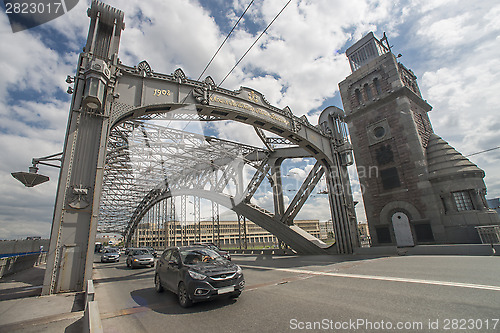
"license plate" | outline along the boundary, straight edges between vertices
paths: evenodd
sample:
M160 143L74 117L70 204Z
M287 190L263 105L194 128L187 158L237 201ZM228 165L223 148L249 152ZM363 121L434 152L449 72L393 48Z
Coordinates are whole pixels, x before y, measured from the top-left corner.
M229 286L231 287L226 287L218 289L218 294L223 294L235 291L234 286Z

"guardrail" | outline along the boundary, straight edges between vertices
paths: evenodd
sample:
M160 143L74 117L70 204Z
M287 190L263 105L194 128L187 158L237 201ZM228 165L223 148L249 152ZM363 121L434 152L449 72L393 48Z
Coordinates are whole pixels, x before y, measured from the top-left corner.
M95 299L95 291L93 283L93 280L88 280L86 285L85 298L84 326L83 332L102 333L103 329L99 310L98 303Z
M37 252L35 253L21 254L11 255L7 257L0 258L0 278L34 267L46 262L46 252Z
M232 254L247 254L266 255L293 255L295 254L292 250L288 249L231 249L229 250L225 250Z

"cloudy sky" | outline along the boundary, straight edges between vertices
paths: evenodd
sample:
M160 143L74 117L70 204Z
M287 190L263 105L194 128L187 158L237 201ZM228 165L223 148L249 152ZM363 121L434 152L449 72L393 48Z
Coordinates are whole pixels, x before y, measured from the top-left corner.
M246 86L262 92L270 103L281 108L289 106L296 116L306 115L312 124L316 124L319 113L330 104L342 107L337 84L351 73L344 51L367 32L372 31L379 37L386 31L394 53L402 53L400 61L416 73L423 97L433 106L430 116L435 132L465 155L496 147L500 144L499 118L500 90L500 4L495 0L462 1L456 0L410 0L406 1L366 0L337 1L327 0L292 0L282 14L224 83L222 87L233 90ZM58 169L41 166L40 172L51 176L51 181L34 188L25 188L9 174L15 171L26 171L33 157L41 157L62 151L70 100L65 79L68 74L74 75L78 55L85 43L89 21L86 12L90 1L80 0L79 4L68 13L50 22L23 32L13 33L3 9L0 18L0 182L0 239L12 239L34 235L49 237L58 175ZM120 57L124 64L135 65L146 59L155 72L170 73L180 66L189 78L197 78L251 0L154 0L105 1L124 11L126 24L121 40ZM256 0L206 73L219 83L260 33L288 1L284 0L265 1ZM472 161L485 170L489 198L500 197L500 149L470 157ZM241 130L237 124L223 122L216 127L221 137L251 143L259 142L252 130ZM328 210L325 197L318 195L309 200L300 217L328 219ZM314 161L288 161L283 167L291 179L302 179ZM361 201L359 187L354 179L355 200ZM262 193L256 199L263 204L271 198ZM360 220L364 219L361 202L357 210Z

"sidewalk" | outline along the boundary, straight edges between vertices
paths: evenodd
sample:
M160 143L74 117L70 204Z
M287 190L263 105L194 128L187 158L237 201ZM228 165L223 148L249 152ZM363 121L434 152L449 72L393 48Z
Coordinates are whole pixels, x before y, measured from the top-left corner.
M0 279L0 333L9 332L81 332L84 302L84 297L83 293L69 293L45 296L40 296L42 288L45 269L45 265L41 265Z
M444 244L442 245L417 245L413 247L405 247L399 248L395 246L380 246L356 248L354 252L355 255L451 255L474 256L485 256L500 255L500 244Z

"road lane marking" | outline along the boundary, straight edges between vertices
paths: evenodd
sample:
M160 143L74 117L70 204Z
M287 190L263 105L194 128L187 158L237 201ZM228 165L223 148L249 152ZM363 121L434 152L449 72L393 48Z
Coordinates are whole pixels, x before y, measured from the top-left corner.
M434 285L457 287L496 291L500 291L500 286L487 285L445 281L429 280L383 276L355 274L347 273L340 273L317 271L296 269L267 267L263 266L243 265L239 265L243 268L273 270L301 274L306 274L320 276L327 276L347 278L351 278L386 281L395 282L412 283Z

